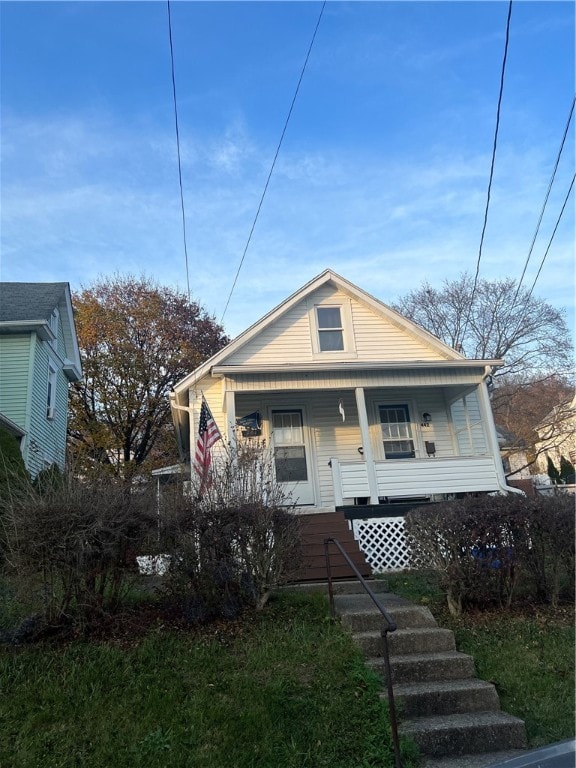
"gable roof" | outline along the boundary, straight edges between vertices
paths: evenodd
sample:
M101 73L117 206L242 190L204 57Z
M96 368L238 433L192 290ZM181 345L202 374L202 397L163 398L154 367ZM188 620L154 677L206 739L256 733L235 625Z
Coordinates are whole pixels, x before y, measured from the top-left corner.
M67 356L64 360L64 371L70 380L79 380L82 376L82 369L73 312L69 282L45 283L0 282L0 333L18 333L35 331L45 340L54 339L50 327L50 318L55 309L59 310L63 330Z
M207 374L214 366L223 366L232 355L284 315L293 307L323 286L331 284L353 298L363 303L395 325L439 353L440 363L467 366L472 362L430 333L382 302L331 270L327 269L299 289L238 336L225 347L175 385L175 392L181 392ZM482 364L497 364L502 361L481 361ZM477 367L480 361L475 361ZM338 367L332 364L332 369Z
M40 283L0 282L0 322L15 321L33 322L40 320L48 320L53 311L58 305L69 284L64 282L56 283Z

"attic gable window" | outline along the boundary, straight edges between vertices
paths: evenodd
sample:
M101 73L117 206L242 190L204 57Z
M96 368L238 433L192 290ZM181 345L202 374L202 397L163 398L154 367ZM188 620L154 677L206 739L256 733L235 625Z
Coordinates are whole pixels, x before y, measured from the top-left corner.
M319 348L320 352L344 351L344 330L342 320L340 307L336 306L317 306L316 310L319 344Z

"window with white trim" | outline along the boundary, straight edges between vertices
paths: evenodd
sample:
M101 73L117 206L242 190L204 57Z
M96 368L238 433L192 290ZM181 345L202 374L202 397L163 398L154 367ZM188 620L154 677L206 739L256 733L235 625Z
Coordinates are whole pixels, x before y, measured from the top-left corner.
M341 309L339 306L316 306L316 312L319 347L320 352L344 351L344 330Z
M48 367L47 399L47 418L52 420L55 416L56 410L56 394L57 372L56 368L52 362L49 362Z
M379 406L379 414L385 459L394 459L415 458L415 451L409 414L408 405L393 405Z

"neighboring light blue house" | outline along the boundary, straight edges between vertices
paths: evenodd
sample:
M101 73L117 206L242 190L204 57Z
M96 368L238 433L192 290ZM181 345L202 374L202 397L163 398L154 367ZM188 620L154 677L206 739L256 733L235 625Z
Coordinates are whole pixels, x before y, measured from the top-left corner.
M65 461L69 384L82 378L82 370L72 306L69 283L18 283L0 282L0 423L14 435L19 442L25 465L32 477L53 463L63 467Z

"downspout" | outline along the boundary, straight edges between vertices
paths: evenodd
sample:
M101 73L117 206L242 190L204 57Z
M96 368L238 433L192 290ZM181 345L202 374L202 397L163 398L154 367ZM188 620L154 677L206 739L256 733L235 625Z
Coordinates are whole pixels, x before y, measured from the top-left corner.
M512 493L525 497L525 493L520 489L507 485L501 460L500 459L500 453L494 420L491 407L487 384L487 380L492 374L492 366L485 366L481 382L479 386L480 397L485 415L485 421L487 428L487 435L492 454L495 458L498 457L498 463L496 467L500 493L505 494Z

